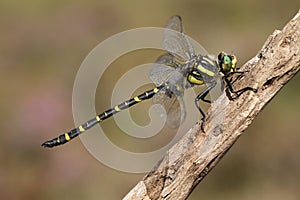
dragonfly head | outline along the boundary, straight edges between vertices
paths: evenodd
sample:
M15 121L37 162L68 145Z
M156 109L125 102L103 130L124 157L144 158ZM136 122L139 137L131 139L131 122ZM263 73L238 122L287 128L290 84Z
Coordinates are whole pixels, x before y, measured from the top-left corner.
M235 55L231 55L224 52L220 52L218 56L218 62L220 69L221 73L226 76L227 75L231 73L236 71L236 67L237 59Z

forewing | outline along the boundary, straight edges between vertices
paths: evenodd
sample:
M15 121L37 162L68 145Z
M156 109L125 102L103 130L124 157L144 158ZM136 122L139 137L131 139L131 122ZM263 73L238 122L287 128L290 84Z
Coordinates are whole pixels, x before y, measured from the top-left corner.
M190 59L195 53L193 48L190 42L184 34L183 31L182 21L180 16L174 15L176 16L171 17L168 22L166 28L164 35L163 42L163 47L175 57L180 60L182 61L186 61Z

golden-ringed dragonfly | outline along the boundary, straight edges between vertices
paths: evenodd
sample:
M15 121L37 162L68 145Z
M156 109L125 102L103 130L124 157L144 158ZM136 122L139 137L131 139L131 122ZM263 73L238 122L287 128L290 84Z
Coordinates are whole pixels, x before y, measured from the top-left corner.
M176 15L172 17L168 20L163 39L163 46L167 53L163 54L157 59L150 72L150 78L156 86L154 89L149 90L114 107L105 111L94 118L89 120L80 126L53 139L47 141L42 144L43 147L52 147L64 144L101 122L119 112L145 100L152 98L154 103L163 105L167 113L166 123L169 127L174 128L178 127L185 117L185 112L183 100L184 91L194 86L206 84L207 88L195 97L194 102L202 117L202 130L204 130L203 126L206 116L199 104L200 100L211 104L211 101L205 98L208 94L216 85L218 80L225 82L230 92L237 94L238 96L245 91L249 90L256 91L255 89L248 87L235 91L232 86L229 76L234 73L241 73L236 69L237 58L233 55L222 52L216 58L204 52L201 54L196 54L190 42L183 32L183 29L181 17Z

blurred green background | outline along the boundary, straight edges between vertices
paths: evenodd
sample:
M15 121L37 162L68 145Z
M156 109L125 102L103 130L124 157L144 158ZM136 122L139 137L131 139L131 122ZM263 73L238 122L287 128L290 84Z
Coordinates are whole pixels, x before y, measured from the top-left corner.
M42 142L74 127L72 115L72 91L74 79L81 63L89 52L100 42L112 35L133 28L151 26L164 27L170 16L177 14L182 16L186 33L200 43L210 52L215 54L222 50L236 53L240 66L256 54L270 34L276 29L281 29L297 12L300 7L299 0L273 1L240 1L234 0L224 1L210 0L204 1L198 0L132 1L70 1L66 0L30 1L2 0L0 4L0 86L1 90L0 107L1 128L0 141L0 199L121 199L145 175L118 172L101 164L89 154L78 139L62 147L49 150L39 147ZM300 199L300 160L299 156L300 136L299 125L300 97L299 88L300 78L298 74L280 92L256 119L252 125L232 148L219 164L194 191L188 199L248 199L279 199L292 200ZM113 86L118 68L113 68L106 74L107 78L101 79L97 93L97 111L99 112L109 107L109 99ZM132 57L124 58L120 63L123 71L150 58L139 52ZM102 124L110 127L113 134L117 128L112 119ZM122 137L115 136L114 141Z

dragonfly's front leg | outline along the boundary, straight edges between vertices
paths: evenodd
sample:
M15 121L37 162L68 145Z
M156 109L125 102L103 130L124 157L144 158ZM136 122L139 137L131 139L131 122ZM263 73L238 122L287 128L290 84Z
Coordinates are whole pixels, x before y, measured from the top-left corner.
M257 91L257 89L255 88L249 87L245 87L239 90L235 90L232 85L231 81L226 77L224 79L228 88L231 93L235 94L235 97L232 97L229 93L229 99L232 100L237 98L242 94L247 91L252 91L256 93Z

